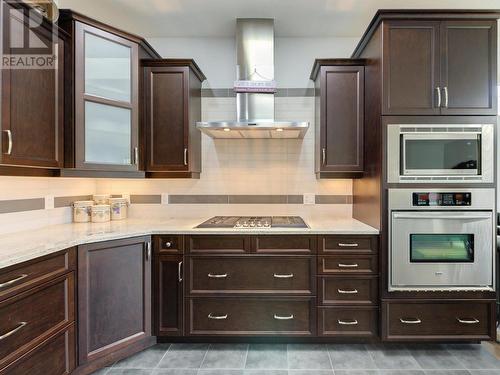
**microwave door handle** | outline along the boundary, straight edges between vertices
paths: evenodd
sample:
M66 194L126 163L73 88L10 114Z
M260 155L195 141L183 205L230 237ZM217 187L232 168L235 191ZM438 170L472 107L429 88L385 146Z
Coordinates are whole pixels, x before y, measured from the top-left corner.
M435 214L435 215L427 213L394 213L393 216L396 219L447 219L470 220L479 220L492 218L490 214L480 215L482 214L462 215L451 215Z

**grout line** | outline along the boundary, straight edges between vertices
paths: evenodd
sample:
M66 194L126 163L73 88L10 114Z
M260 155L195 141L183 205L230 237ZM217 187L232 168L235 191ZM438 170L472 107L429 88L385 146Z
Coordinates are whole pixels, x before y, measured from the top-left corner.
M329 349L328 344L325 344L325 346L327 353L330 363L333 374L335 374L335 371L334 370L332 358L331 358Z
M199 374L203 364L209 351L212 346L212 344L210 343L204 355L199 367L198 366L197 374Z
M168 348L165 352L164 354L154 368L154 369L159 368L159 365L165 357L169 351L172 346L172 343L170 343Z
M247 344L247 348L246 350L245 357L243 365L243 371L245 371L246 367L246 365L248 357L250 346L250 344Z

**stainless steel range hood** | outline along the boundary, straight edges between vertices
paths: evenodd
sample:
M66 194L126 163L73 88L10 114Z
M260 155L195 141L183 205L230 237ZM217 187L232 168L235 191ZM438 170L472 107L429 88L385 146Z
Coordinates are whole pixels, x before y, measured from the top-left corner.
M283 138L292 139L304 137L309 127L309 122L293 121L275 121L275 101L274 94L266 93L236 93L237 108L236 121L229 121L198 122L197 127L204 133L214 138L224 138L228 139L235 138ZM237 19L237 33L236 37L237 57L237 80L258 81L274 81L274 19Z

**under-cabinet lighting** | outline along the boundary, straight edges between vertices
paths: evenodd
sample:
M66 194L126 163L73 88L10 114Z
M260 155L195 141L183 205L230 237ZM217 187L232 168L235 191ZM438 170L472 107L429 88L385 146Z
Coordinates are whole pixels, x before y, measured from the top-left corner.
M222 129L226 132L228 132L232 130L229 128L226 128Z

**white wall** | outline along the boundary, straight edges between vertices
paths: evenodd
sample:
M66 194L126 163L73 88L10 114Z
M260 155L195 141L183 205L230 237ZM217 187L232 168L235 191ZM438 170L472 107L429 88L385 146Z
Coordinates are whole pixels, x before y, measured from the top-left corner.
M350 56L360 38L276 38L275 45L275 77L280 88L299 88L310 87L309 77L313 63L316 58L346 58ZM208 78L203 87L218 88L227 88L232 87L236 76L236 64L235 41L233 37L230 38L147 38L154 48L165 58L193 58Z

